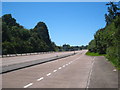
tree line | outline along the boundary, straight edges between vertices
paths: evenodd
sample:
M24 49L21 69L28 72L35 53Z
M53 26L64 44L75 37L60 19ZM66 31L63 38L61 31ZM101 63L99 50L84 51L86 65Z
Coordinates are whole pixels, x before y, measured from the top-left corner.
M84 45L78 46L72 46L68 44L64 44L61 46L57 46L59 51L76 51L84 49L87 49L87 44L85 47Z
M26 29L15 21L17 20L13 18L11 14L5 14L7 15L3 15L0 19L2 19L2 54L7 54L24 53L40 52L55 51L56 51L56 47L57 48L54 42L51 41L49 34L48 29L45 23L43 22L38 22L36 26L32 29Z
M45 23L43 22L38 22L36 26L32 29L26 29L18 23L17 24L16 19L13 18L11 14L6 14L4 15L0 18L1 20L2 18L2 53L3 55L8 54L12 54L27 53L40 52L57 51L73 51L78 50L87 49L87 46L81 45L83 46L70 46L69 44L65 44L62 46L58 46L53 42L51 40L49 34L48 29Z
M108 7L108 13L106 14L105 15L106 26L105 27L100 29L95 33L94 38L94 39L90 41L88 46L89 52L93 52L101 54L106 54L106 57L115 64L115 65L120 67L120 8L119 3L116 3L110 2L106 4Z

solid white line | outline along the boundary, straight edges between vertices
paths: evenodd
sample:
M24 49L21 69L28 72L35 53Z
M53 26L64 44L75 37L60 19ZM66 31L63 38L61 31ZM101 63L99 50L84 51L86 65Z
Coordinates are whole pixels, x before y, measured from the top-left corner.
M36 80L39 81L45 78L43 77L40 78Z
M48 73L47 76L50 76L51 74L52 73Z
M58 71L56 70L52 71L54 72Z
M26 88L34 84L32 83L30 83L27 85L23 87Z
M61 69L61 67L57 68L60 69Z
M91 76L92 74L92 69L95 61L95 57L94 56L91 68L89 74L87 84L86 88L89 88Z

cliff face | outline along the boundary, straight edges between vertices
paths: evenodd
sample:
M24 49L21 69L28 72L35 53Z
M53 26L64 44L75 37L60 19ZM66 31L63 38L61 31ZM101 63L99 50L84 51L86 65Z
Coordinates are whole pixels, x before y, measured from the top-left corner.
M2 51L3 54L22 53L33 52L50 51L54 51L55 49L55 44L53 45L50 39L50 38L47 26L46 25L44 22L40 22L33 28L35 29L29 29L31 30L26 29L18 23L17 24L16 19L13 18L11 14L7 14L3 16L2 17L2 48L3 46Z

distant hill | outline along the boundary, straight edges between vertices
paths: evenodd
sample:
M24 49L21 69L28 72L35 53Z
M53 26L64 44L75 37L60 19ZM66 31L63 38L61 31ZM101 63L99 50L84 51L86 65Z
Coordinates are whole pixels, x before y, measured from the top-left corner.
M38 23L34 28L29 30L27 29L26 29L18 23L17 24L16 19L13 18L11 14L7 14L2 16L2 53L5 54L23 53L37 52L41 52L43 51L45 52L50 51L54 51L56 50L56 46L55 43L50 40L50 38L47 26L46 25L44 22L38 22Z

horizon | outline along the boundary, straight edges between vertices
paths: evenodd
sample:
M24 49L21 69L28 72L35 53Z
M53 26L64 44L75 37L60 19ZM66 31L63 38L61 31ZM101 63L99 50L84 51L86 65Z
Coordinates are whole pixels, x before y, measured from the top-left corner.
M23 28L29 29L34 28L37 24L39 21L43 22L47 25L50 37L53 42L55 42L56 45L61 46L64 44L68 44L72 46L75 46L88 45L89 41L91 41L96 31L101 28L104 28L105 24L105 21L104 14L107 13L107 8L105 5L107 2L66 2L58 2L60 3L52 2L41 2L37 3L33 2L29 3L30 2L2 2L3 9L2 14L2 15L7 14L11 14L13 18L15 18L17 23L18 23L23 26L25 27ZM91 10L88 10L89 9Z

